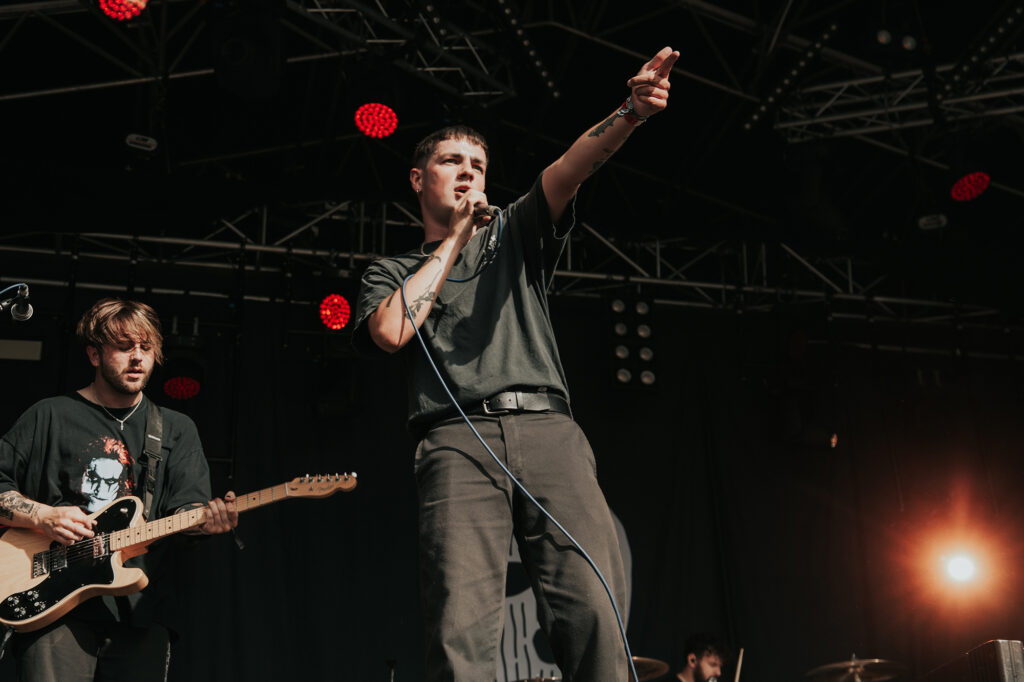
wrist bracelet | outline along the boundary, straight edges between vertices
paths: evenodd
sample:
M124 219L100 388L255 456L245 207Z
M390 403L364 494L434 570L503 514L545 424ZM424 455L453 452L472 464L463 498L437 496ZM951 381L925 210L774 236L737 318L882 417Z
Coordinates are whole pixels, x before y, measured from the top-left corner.
M616 116L625 118L624 119L629 123L635 127L640 125L646 121L649 116L641 116L635 113L632 100L632 96L630 95L616 112Z

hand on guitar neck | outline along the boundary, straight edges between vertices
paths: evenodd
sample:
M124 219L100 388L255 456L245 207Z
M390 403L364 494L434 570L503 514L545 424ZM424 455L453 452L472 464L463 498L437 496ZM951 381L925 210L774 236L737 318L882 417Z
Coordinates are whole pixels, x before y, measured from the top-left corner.
M6 526L34 529L66 547L77 541L94 537L95 520L76 506L50 506L30 500L16 491L0 493L0 516ZM236 527L238 523L238 513L235 503L235 493L231 490L222 498L215 498L209 501L205 508L205 522L195 530L199 533L209 535L224 533ZM178 514L201 505L197 504L183 507Z
M205 511L206 522L198 528L200 534L211 535L227 532L236 527L238 523L238 512L235 502L235 495L234 491L228 491L223 498L215 498L209 501Z

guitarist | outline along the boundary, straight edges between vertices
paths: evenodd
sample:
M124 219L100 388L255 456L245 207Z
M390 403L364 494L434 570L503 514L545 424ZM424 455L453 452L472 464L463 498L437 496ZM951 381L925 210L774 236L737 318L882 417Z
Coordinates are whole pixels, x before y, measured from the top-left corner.
M238 525L233 492L212 500L208 467L194 423L185 414L158 407L163 422L159 455L143 455L150 412L149 400L143 392L155 365L163 360L159 317L149 305L106 297L96 303L81 317L76 332L96 373L91 384L71 394L43 400L29 408L0 441L0 524L34 529L65 545L94 536L89 513L126 494L148 499L148 521L202 506L208 506L207 522L198 529L201 534L223 533ZM18 662L19 679L25 682L55 682L59 680L165 680L169 663L174 597L169 588L171 567L166 543L157 543L148 553L125 562L144 569L152 582L145 591L127 597L90 598L52 624L38 631L15 634L11 643Z

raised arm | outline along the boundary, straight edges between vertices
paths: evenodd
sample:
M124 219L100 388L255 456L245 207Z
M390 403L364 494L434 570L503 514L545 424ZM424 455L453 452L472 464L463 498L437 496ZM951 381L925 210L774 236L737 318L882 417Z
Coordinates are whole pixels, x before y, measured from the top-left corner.
M669 74L680 53L666 46L641 68L635 76L626 82L632 92L622 107L578 138L565 153L545 170L542 180L545 195L554 223L560 219L567 205L582 183L616 152L633 130L651 116L666 108L670 86Z

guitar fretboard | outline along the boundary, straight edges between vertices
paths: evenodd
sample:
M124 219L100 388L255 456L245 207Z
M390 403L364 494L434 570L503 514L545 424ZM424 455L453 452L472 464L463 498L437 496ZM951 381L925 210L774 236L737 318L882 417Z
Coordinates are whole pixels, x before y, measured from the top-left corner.
M184 512L107 534L108 551L116 551L139 543L148 543L166 536L203 525L206 520L206 507L198 507ZM239 513L288 498L286 484L282 484L249 493L234 500Z

